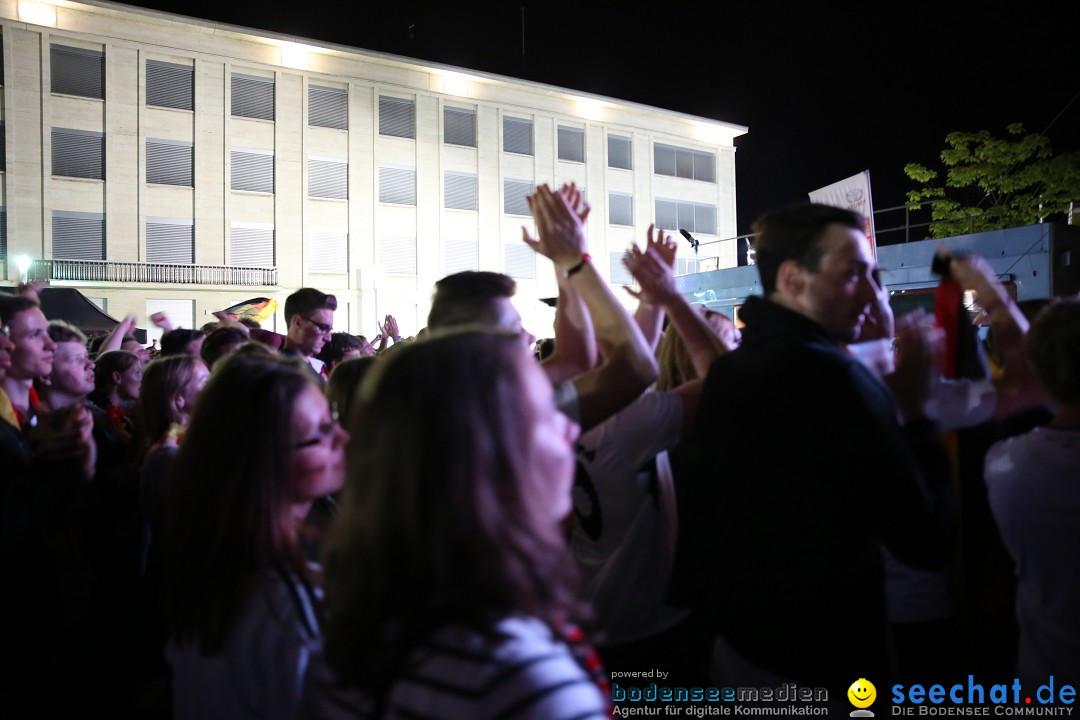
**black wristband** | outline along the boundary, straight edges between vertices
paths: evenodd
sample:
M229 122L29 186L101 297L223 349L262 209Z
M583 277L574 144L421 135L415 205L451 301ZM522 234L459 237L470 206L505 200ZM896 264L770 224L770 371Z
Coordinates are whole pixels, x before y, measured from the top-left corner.
M579 263L564 271L564 278L569 278L581 270L592 257L587 253L584 252Z

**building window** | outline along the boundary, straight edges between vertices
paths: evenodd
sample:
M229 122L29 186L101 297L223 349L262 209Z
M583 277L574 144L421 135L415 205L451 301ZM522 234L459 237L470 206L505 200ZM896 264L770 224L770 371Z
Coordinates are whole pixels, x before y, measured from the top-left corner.
M145 303L145 313L148 318L155 313L161 312L167 317L174 327L181 328L195 328L195 301L190 299L162 299L146 298ZM149 343L156 339L160 344L160 339L164 332L154 324L146 328L146 342Z
M697 180L716 183L715 154L711 153L672 146L654 142L654 161L656 174Z
M348 263L348 234L347 230L313 227L308 230L309 252L309 269L313 272L340 273L347 273L349 268Z
M527 119L511 117L503 117L503 148L504 152L533 156L533 123L531 119Z
M146 257L148 262L162 263L189 264L194 263L194 227L192 219L165 218L147 217L146 230Z
M379 166L379 202L384 203L416 206L416 168L391 166Z
M532 193L534 187L532 181L505 178L503 183L504 187L504 213L511 215L532 216L526 197Z
M105 218L104 214L94 213L52 211L52 236L53 246L52 257L58 259L101 261L105 259Z
M613 134L608 134L608 168L632 170L632 138Z
M454 209L474 211L478 210L478 189L477 174L447 171L444 174L444 208L449 209Z
M534 279L536 266L535 251L527 245L522 244L504 245L504 272L512 278L521 279Z
M0 207L0 276L6 279L7 267L7 224L6 207Z
M275 117L275 83L273 78L254 76L237 73L232 73L231 113L233 116L274 121Z
M52 128L52 175L57 176L105 180L104 161L105 141L103 133L61 128Z
M477 147L476 110L453 107L444 107L444 140L445 144L473 147Z
M558 159L576 162L585 162L585 136L583 128L575 128L560 125L558 128Z
M152 184L161 184L178 186L193 187L193 158L194 154L193 143L187 142L148 138L146 142L146 182Z
M416 238L405 236L379 236L377 243L378 253L378 264L383 274L412 276L416 275Z
M192 111L194 108L194 67L190 65L153 60L146 60L146 105Z
M415 139L415 104L414 100L385 96L379 96L379 135Z
M234 148L231 152L231 190L267 193L273 194L274 190L274 156L272 151L255 149L248 149Z
M717 224L717 209L715 205L702 204L663 199L657 198L655 220L657 226L665 230L676 231L682 229L692 232L715 235Z
M308 166L308 196L314 198L341 199L348 199L348 165L347 161L336 159L309 157Z
M345 89L309 85L308 94L308 124L312 126L348 130L348 95Z
M478 254L479 243L475 240L459 240L451 239L444 242L444 261L443 274L447 275L467 271L475 271L479 269Z
M233 223L231 227L230 250L230 265L238 267L258 267L265 268L274 267L275 240L274 233L274 228L273 224L251 223Z
M104 52L53 44L50 47L50 60L51 92L97 99L104 99L105 86L104 73Z
M613 225L626 226L633 226L633 199L631 194L614 192L610 192L608 197L609 219L609 223Z
M628 285L632 285L635 281L629 270L623 262L623 258L627 255L625 251L614 251L609 253L609 275L611 284Z

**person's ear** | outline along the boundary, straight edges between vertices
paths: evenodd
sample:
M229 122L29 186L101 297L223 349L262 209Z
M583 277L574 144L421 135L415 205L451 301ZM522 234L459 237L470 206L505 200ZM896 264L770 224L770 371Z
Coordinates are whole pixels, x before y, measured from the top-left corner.
M797 297L802 293L806 285L806 274L804 269L794 260L785 260L780 266L777 273L777 280L776 287L777 291L786 297Z
M120 372L115 371L111 373L111 379L113 384L118 386L122 384L122 376Z
M185 413L186 407L186 402L184 396L178 393L172 397L171 402L172 408L176 417L182 417Z

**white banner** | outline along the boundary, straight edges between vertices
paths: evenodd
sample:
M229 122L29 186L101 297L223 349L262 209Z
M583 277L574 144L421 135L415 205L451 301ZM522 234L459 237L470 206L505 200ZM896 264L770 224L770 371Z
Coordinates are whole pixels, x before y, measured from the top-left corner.
M876 248L869 172L868 170L854 176L809 193L810 202L848 209L863 216L865 220L865 231L876 258Z

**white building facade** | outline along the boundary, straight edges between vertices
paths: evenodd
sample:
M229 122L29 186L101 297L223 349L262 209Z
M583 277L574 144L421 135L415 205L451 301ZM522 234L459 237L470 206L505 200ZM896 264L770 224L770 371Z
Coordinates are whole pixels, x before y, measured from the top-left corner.
M718 268L736 265L736 241L710 242L736 236L734 140L744 127L543 85L104 2L0 0L3 87L0 96L0 283L18 281L17 258L31 258L29 276L78 289L116 318L133 312L145 328L149 314L164 310L176 325L191 327L213 320L211 313L255 296L283 300L298 287L313 286L338 296L337 330L373 334L377 318L393 313L406 336L423 327L434 281L466 268L506 272L518 282L516 303L534 334L548 335L553 311L539 300L557 293L552 267L523 244L521 228L533 226L524 197L539 183L582 185L593 209L587 227L593 261L613 285L632 282L619 260L631 241L642 242L651 221L671 230L685 228L710 248ZM683 269L694 263L689 244L680 240ZM280 314L267 327L285 328Z

